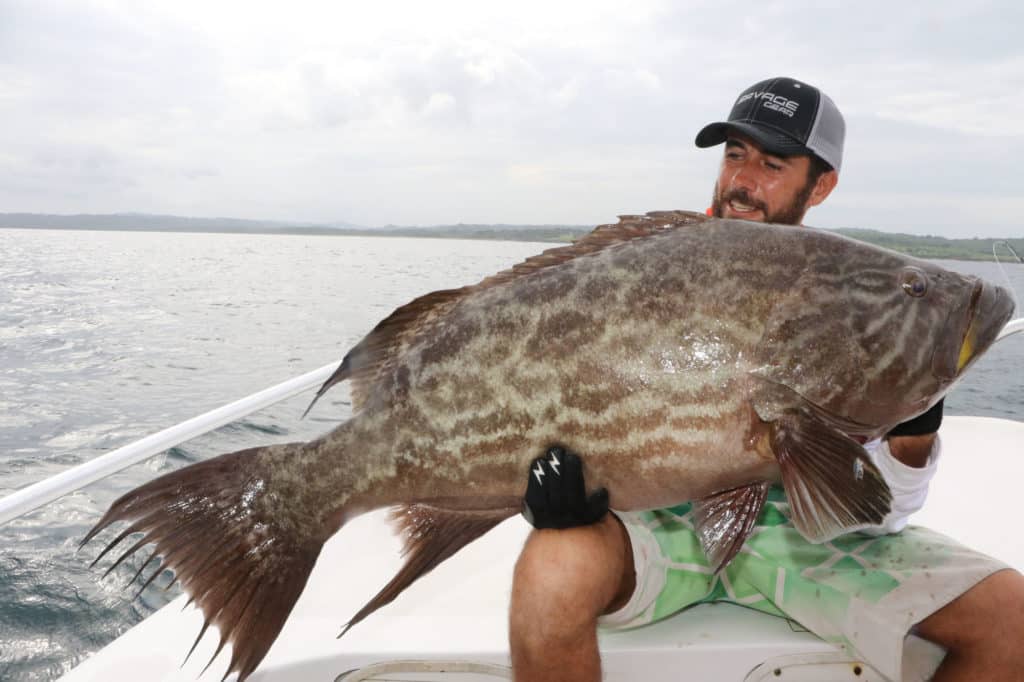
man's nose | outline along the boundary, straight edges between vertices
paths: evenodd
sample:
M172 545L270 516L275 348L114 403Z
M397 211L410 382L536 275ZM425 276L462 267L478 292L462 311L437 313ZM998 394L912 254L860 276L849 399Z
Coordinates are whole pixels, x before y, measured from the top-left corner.
M750 191L756 190L757 186L757 174L754 168L749 164L743 164L736 169L733 175L730 179L730 189L744 189Z

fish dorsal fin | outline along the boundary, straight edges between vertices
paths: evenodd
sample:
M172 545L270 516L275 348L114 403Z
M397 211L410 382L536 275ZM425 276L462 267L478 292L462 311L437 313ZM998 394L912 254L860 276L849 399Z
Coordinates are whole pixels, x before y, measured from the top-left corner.
M363 405L375 380L390 366L414 338L420 338L462 298L472 292L502 284L621 243L647 237L704 221L709 218L702 213L674 210L650 212L644 215L622 215L616 224L601 225L569 245L549 249L510 268L488 277L474 285L429 293L403 305L382 321L365 337L347 353L340 366L321 387L307 409L306 414L324 393L334 385L349 378L352 382L353 409L358 411Z
M448 309L463 296L467 287L459 289L435 291L420 297L396 309L346 354L340 366L320 388L303 416L309 412L320 397L334 385L348 379L352 380L351 392L354 411L358 411L363 405L374 381L410 341L414 337L428 329L434 320L441 318Z
M618 223L600 225L571 244L546 250L540 254L530 257L509 269L488 277L469 289L483 288L528 275L582 256L601 251L613 245L647 237L709 220L706 215L689 211L673 210L649 212L643 215L620 215Z
M519 513L518 500L501 500L498 507L482 509L447 509L420 503L399 506L392 511L392 520L397 522L404 541L403 554L406 560L399 572L358 612L349 620L339 637L344 635L350 628L378 609L394 600L398 595L418 579L505 519Z

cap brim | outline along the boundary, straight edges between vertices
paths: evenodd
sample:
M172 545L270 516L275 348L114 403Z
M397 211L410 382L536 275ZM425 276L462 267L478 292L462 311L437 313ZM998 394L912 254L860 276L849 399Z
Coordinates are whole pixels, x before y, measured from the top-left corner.
M709 147L724 143L732 130L753 139L765 152L782 156L805 155L813 154L807 147L791 137L772 128L751 123L733 121L735 122L717 122L706 125L697 135L695 141L696 146L703 148Z

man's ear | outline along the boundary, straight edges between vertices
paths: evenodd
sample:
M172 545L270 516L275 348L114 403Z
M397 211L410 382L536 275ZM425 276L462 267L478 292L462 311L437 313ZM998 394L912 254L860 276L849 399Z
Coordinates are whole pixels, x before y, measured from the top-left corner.
M838 173L834 169L822 173L819 177L811 194L808 200L807 207L816 206L824 201L829 195L838 183Z

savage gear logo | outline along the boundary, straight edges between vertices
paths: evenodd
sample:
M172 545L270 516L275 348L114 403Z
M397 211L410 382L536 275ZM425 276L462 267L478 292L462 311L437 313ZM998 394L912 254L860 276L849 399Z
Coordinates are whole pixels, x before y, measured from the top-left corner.
M800 104L795 101L768 91L755 91L741 95L736 104L740 104L752 99L761 100L763 107L779 112L789 117L793 117Z

